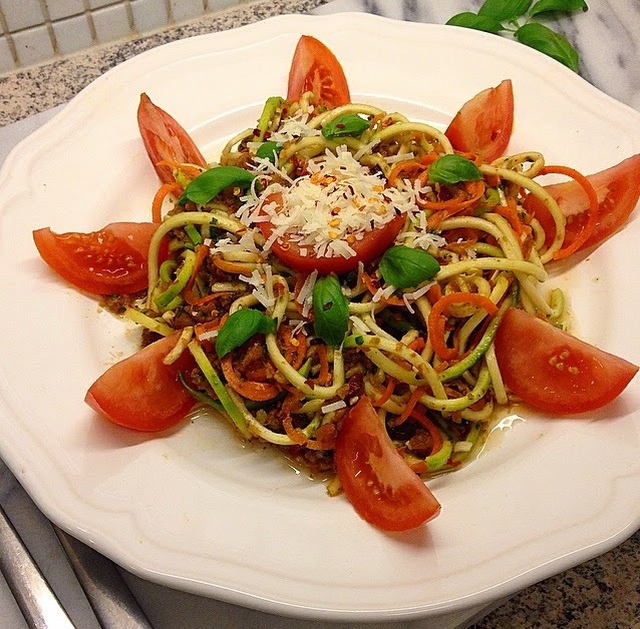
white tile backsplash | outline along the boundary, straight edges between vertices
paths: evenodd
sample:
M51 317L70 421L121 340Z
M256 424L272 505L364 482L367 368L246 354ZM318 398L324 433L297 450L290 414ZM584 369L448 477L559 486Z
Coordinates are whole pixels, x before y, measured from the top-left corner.
M121 1L115 0L88 0L88 5L90 9L95 9L102 8L106 6L117 4L124 4L126 3Z
M131 6L133 17L134 27L137 32L143 33L152 31L160 28L169 23L169 15L167 9L167 0L131 0Z
M49 13L49 17L53 22L62 19L77 15L84 14L85 8L83 0L45 0L45 4Z
M53 23L53 27L58 47L58 52L63 55L68 54L93 46L93 40L87 16L82 14Z
M0 7L3 13L10 33L31 27L41 25L45 23L45 18L40 5L39 0L0 0Z
M70 54L96 45L142 34L177 23L242 4L248 0L0 0L0 24L7 25L0 33L0 75L21 67L51 60L62 55ZM18 58L16 63L12 50L16 51Z
M52 58L54 54L53 44L46 25L42 25L20 31L13 35L13 40L17 53L20 66L31 65Z
M15 69L16 65L6 36L0 36L0 73L7 72Z
M170 0L171 9L173 18L176 22L182 22L193 18L203 14L204 12L204 4L203 0Z
M97 38L99 43L104 43L117 40L125 37L131 34L131 29L127 12L127 8L124 3L117 3L97 10L93 12L93 19Z

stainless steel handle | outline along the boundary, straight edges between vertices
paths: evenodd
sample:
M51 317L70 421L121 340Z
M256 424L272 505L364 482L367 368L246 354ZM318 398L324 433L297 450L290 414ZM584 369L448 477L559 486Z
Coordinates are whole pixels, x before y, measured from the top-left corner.
M151 625L114 564L107 558L87 546L53 525L55 531L69 559L75 573L102 627L106 629L151 629Z
M38 567L2 508L0 506L0 568L15 599L29 626L33 629L49 629L53 627L61 629L74 629L74 625L44 578Z

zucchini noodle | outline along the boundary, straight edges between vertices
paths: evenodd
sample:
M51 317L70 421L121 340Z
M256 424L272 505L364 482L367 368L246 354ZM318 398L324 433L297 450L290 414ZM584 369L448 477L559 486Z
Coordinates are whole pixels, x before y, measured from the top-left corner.
M432 178L431 167L443 157L457 155L447 137L438 128L365 104L349 104L327 110L309 93L294 103L275 96L268 99L256 127L238 132L224 147L215 167L242 169L243 177L215 191L206 203L188 196L195 169L175 167L185 194L168 213L150 241L146 297L128 302L125 316L146 329L145 341L180 330L177 342L165 361L171 363L189 351L196 361L191 372L182 374L184 384L196 399L226 413L242 437L272 444L315 472L334 472L334 443L348 411L362 395L370 397L395 444L410 465L429 474L454 470L480 446L493 421L510 402L492 344L505 310L515 305L562 326L567 315L561 290L545 291L546 265L563 246L566 220L553 198L533 179L545 166L542 154L528 151L487 163L464 156L478 171L478 177L445 183ZM390 277L380 259L391 246L413 259L430 254L437 264L433 272L404 281L405 262ZM539 221L524 209L527 195L535 195L548 210L556 231L548 237ZM382 247L375 238L394 229ZM331 291L320 300L320 285Z

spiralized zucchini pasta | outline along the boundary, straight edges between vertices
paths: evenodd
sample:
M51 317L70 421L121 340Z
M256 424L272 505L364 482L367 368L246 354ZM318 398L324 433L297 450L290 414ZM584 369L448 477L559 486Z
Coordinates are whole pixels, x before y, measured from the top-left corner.
M329 110L317 107L311 92L295 103L269 98L256 128L246 129L227 143L217 164L206 170L189 164L175 164L176 179L183 188L183 203L172 208L150 242L148 298L131 303L125 314L154 332L165 334L180 329L174 355L186 347L193 351L201 372L190 386L198 400L220 408L221 403L244 435L280 446L315 471L334 470L333 449L342 419L355 399L365 394L384 416L390 435L411 467L422 474L451 470L463 462L484 434L497 406L508 402L492 343L504 311L515 303L560 325L566 313L561 290L545 291L546 265L562 247L565 220L553 198L532 178L545 166L542 154L522 153L488 163L456 153L445 135L436 128L369 105L349 104ZM525 193L535 194L548 208L556 223L554 240L547 248L543 228L522 208ZM221 399L210 376L214 371L221 374L229 400ZM456 180L464 170L474 177L451 183L437 181L440 165L445 177ZM232 183L210 198L217 188L216 175ZM388 226L395 227L385 252L376 243L389 237ZM160 260L161 243L168 241L169 257ZM201 173L210 173L209 191Z

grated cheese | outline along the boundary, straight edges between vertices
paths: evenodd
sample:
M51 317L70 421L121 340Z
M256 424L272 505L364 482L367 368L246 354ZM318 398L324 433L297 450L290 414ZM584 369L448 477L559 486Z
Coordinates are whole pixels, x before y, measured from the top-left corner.
M415 310L413 308L411 304L407 293L404 293L402 296L403 301L407 309L411 314L415 314Z
M350 258L356 255L353 244L362 239L367 232L380 227L395 219L397 215L416 212L415 195L411 189L386 188L384 178L358 162L346 147L339 147L334 155L329 149L322 156L309 160L307 164L308 174L298 178L286 186L278 181L273 181L258 193L258 186L252 186L237 213L239 220L249 227L259 222L268 220L273 225L273 231L263 247L268 250L274 242L284 236L300 248L301 255ZM275 193L282 196L282 207L272 201L267 202Z
M409 152L407 153L400 153L393 155L388 156L384 158L385 162L391 165L399 162L413 159L415 156L413 152Z
M292 336L294 336L301 332L306 336L307 332L305 328L307 321L303 320L296 320L292 319L288 321L290 324L295 326L291 332Z
M272 272L270 264L263 264L254 269L251 276L238 275L238 279L254 287L251 294L266 308L270 308L274 306L276 301L273 290Z
M426 294L430 288L436 284L436 281L431 281L424 284L420 287L414 291L410 293L405 293L406 296L413 301L414 301Z
M308 122L310 114L301 110L294 115L283 122L278 130L271 133L269 140L283 144L300 138L320 136L321 132L320 129L309 127Z
M347 406L343 399L335 402L325 405L321 407L321 413L325 414L345 408Z
M205 332L196 335L198 340L201 341L208 341L212 340L217 337L219 331L217 330L213 330Z
M303 304L312 294L315 283L317 279L318 274L317 270L315 270L307 276L301 288L296 300L299 304Z
M389 297L393 294L396 289L396 287L392 285L388 285L388 286L384 288L380 287L372 297L372 302L376 303L380 301L381 299L385 299Z

